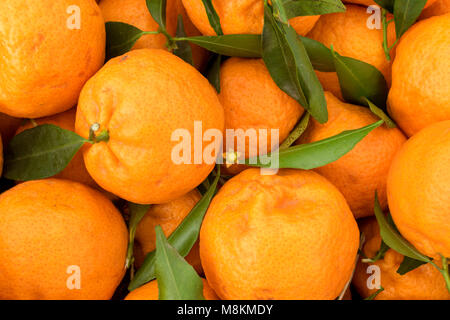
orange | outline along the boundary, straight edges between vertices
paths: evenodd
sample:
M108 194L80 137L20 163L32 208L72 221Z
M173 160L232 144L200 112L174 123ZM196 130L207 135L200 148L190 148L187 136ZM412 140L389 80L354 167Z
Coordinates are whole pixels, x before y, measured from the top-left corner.
M62 112L75 106L83 84L103 65L105 52L105 33L104 22L99 8L94 0L43 0L31 2L27 0L3 0L0 4L0 29L3 35L0 45L0 111L15 117L37 118Z
M374 5L378 5L372 0L344 0L343 2L345 3L358 4L366 6ZM438 0L428 0L425 6L425 8L429 7L431 5Z
M420 19L425 19L431 17L445 14L450 13L450 0L438 0L428 8L423 11L420 17Z
M215 90L203 76L193 67L167 51L156 49L139 49L111 60L86 84L81 93L77 111L76 132L87 139L91 125L97 123L101 126L98 132L106 130L109 134L109 141L86 146L84 153L85 164L89 173L102 188L126 200L143 204L155 204L168 202L182 196L200 184L214 168L214 161L217 155L216 149L210 152L212 159L205 159L201 151L207 152L212 142L201 141L204 133L211 128L220 133L224 126L223 110ZM187 147L182 150L188 156L182 159L183 153L175 151L180 144ZM194 135L194 127L200 127L197 131ZM194 143L195 139L200 139L200 143ZM178 132L182 138L178 138Z
M382 29L369 29L367 25L371 15L367 13L364 7L353 5L347 5L347 12L322 15L319 20L307 36L322 43L328 47L333 46L334 50L341 55L350 57L367 63L372 65L382 73L389 85L391 77L391 63L387 61L383 47L383 33ZM330 91L337 97L342 98L339 81L336 72L324 72L316 71L317 75L325 90ZM393 22L388 29L388 43L391 45L395 40L395 30Z
M373 284L372 280L375 275L373 270L368 269L371 264L379 267L381 286L385 289L377 295L375 300L450 300L450 293L447 291L445 282L440 272L430 264L423 265L403 275L398 274L397 270L405 257L390 248L385 254L383 259L379 260L374 263L364 263L360 260L357 265L353 280L353 284L360 295L364 298L368 297L375 293L377 289L369 289L368 284ZM360 226L361 230L364 234L366 240L362 251L366 257L373 258L380 248L381 240L378 224L374 218L361 220Z
M10 139L14 136L17 129L21 124L23 120L18 118L14 118L2 113L0 113L0 135L2 136L3 142L5 146L9 143Z
M155 227L159 225L163 230L164 234L168 237L171 235L192 209L201 198L200 194L197 190L193 190L185 195L168 203L151 206L149 210L139 224L136 231L136 237L137 251L141 251L135 255L140 259L136 261L138 266L141 265L146 254L156 249L156 242ZM199 256L198 247L197 243L192 249L186 259L201 275L202 269Z
M275 175L261 175L260 169L249 169L228 180L212 201L204 220L200 234L200 256L207 280L219 297L225 299L336 299L350 278L354 265L359 243L359 233L357 225L343 196L333 185L320 175L312 171L292 170L281 170Z
M94 188L98 188L98 186L95 182L90 176L86 169L83 157L82 152L78 152L69 164L63 171L53 177L56 178L65 179L73 181L82 183ZM75 121L76 109L71 109L67 111L56 115L38 119L34 121L36 125L48 124L52 124L67 130L74 131ZM27 129L34 127L34 124L30 121L28 121L17 130L17 134L18 134Z
M450 54L450 13L421 21L417 23L403 35L397 49L392 71L392 87L389 93L388 104L390 114L408 136L411 136L432 123L450 119L450 62L448 58Z
M287 137L298 121L304 111L300 104L290 97L280 89L273 80L263 61L258 59L229 58L221 67L220 76L221 90L219 97L225 112L225 128L235 130L238 143L234 149L248 157L258 155L260 150L264 155ZM239 129L244 131L255 130L255 137L259 138L250 144L250 140L245 138L244 134L237 135ZM271 135L271 130L279 130L279 141ZM260 137L259 130L267 130L267 138ZM223 143L226 147L226 138Z
M213 0L212 3L220 19L222 30L224 34L261 34L263 29L264 19L264 8L262 0ZM202 0L182 0L185 8L193 24L205 35L216 35L209 22L204 5ZM319 16L302 16L291 19L290 22L299 35L305 35L312 28L319 18Z
M105 21L116 21L130 24L144 31L157 31L159 26L150 14L146 5L146 0L102 0L99 5L104 17ZM180 0L168 0L166 7L166 26L168 33L174 36L176 32L178 15L182 15L186 34L189 36L196 36L201 34L195 27L189 19ZM166 49L167 38L162 34L156 35L146 35L140 38L132 49L150 48L159 49ZM206 51L197 46L191 46L193 50L194 63L196 67L202 66L206 57Z
M66 180L48 179L28 182L16 186L0 195L0 270L0 299L110 299L125 273L125 259L128 239L126 226L121 215L109 200L100 193L84 185ZM80 289L73 287L79 283Z
M383 125L373 131L354 147L355 148L338 160L325 166L314 169L333 183L344 195L353 213L356 218L373 215L374 194L377 190L383 210L387 208L386 184L390 165L396 153L407 140L398 128L390 129ZM308 129L300 139L299 143L307 143L319 141L338 134L344 131L356 129L372 124L379 120L368 108L344 103L327 91L325 95L327 102L329 118L327 123L321 124L316 121L312 120Z
M398 153L393 162L389 172L387 187L389 206L391 213L396 225L403 236L422 253L431 257L440 258L438 253L450 258L450 226L449 222L450 214L450 121L443 121L429 126L408 140Z
M157 281L156 280L148 283L139 288L134 290L128 294L125 298L125 300L159 300L159 293ZM206 280L202 278L203 286L203 293L205 300L220 300L215 293L211 288Z

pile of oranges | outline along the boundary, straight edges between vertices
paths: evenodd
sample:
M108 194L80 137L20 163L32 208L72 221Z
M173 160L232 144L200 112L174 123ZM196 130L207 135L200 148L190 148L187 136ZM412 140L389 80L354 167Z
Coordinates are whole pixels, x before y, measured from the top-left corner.
M346 0L340 12L289 17L287 24L300 36L315 40L343 56L374 66L384 78L388 89L386 113L397 126L385 123L371 131L337 160L307 170L291 167L268 173L252 165L216 161L240 156L246 159L276 151L287 140L293 137L292 150L321 144L381 120L372 109L349 100L337 71L314 71L321 85L329 119L324 122L310 117L309 109L282 88L264 59L238 56L223 57L192 42L188 46L192 64L177 55L176 37L220 37L202 0L39 0L1 0L0 5L0 136L0 207L0 299L103 299L156 300L168 294L159 263L151 265L155 253L160 249L155 228L159 226L176 250L175 236L184 249L175 256L187 269L195 270L203 287L202 297L208 300L315 299L424 299L450 300L450 132L450 0L428 0L419 18L398 38L394 23L388 23L385 29L368 27L375 3L371 0ZM260 35L265 27L265 8L274 6L281 1L215 0L211 1L224 35ZM105 62L110 37L104 24L114 22L131 25L146 33L134 39L126 52ZM256 147L249 138L235 139L231 151L210 147L214 138L224 144L230 130L256 131ZM163 22L149 12L148 2L165 4ZM19 163L22 176L31 172L40 178L18 179L12 171L12 162ZM196 231L187 227L188 219L205 207ZM388 231L398 235L405 251L392 244L386 236ZM145 211L135 224L135 206ZM157 269L156 276L146 276L149 266ZM191 278L181 279L184 288L189 288ZM63 152L70 162L62 167ZM179 35L181 19L185 35ZM217 76L215 83L211 78L215 67ZM337 150L323 149L329 155Z

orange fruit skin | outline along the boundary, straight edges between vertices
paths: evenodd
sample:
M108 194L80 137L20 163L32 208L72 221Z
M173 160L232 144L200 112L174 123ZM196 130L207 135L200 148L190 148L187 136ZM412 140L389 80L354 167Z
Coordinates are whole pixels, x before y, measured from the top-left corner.
M23 120L19 118L17 118L11 117L3 113L0 113L0 135L2 136L3 144L6 146L9 142L11 138L15 135L17 129L21 124Z
M224 34L261 34L263 29L264 19L264 10L263 1L257 0L213 0L212 3L220 19L222 30ZM209 22L202 0L182 0L184 6L193 24L205 35L216 35ZM301 35L305 35L312 28L319 18L319 16L301 16L290 20L295 30Z
M396 57L393 64L392 75L392 86L389 94L388 103L389 113L407 135L411 136L432 123L450 119L450 62L448 58L450 54L450 13L418 22L403 35L397 49Z
M383 125L370 133L349 152L338 160L325 166L315 169L315 171L322 175L335 185L342 193L346 199L355 217L358 218L373 215L374 194L377 190L382 209L387 209L386 183L390 165L396 153L407 140L401 131L396 128L390 129ZM328 122L322 125L313 119L303 136L299 139L298 143L309 143L319 141L349 130L357 129L379 121L377 117L367 108L344 103L328 92L325 92L329 116Z
M155 227L159 225L163 230L164 234L168 237L172 234L201 198L200 193L195 189L179 198L167 203L151 206L149 210L139 224L136 230L136 234L135 239L138 245L138 249L140 252L136 256L141 257L140 261L136 261L137 265L141 265L146 254L156 249L156 240ZM196 270L199 274L203 273L200 261L198 249L198 243L192 249L186 259Z
M231 299L335 299L340 293L351 276L359 243L359 233L357 225L343 196L331 183L313 171L289 170L280 170L277 175L261 175L259 169L248 169L229 180L219 191L213 200L206 214L200 233L200 256L207 280L219 297L226 300Z
M91 177L87 171L85 166L82 152L81 151L76 154L72 160L64 170L58 174L54 176L54 178L65 179L85 184L94 188L100 188ZM76 109L74 108L62 113L43 118L36 119L35 122L37 125L52 124L67 130L74 131L75 129L75 123ZM25 124L19 127L16 134L20 133L27 129L34 127L33 123L28 120Z
M156 279L131 292L125 297L125 300L159 300L159 294L158 285ZM203 286L203 294L206 300L219 300L219 299L206 280L202 278Z
M397 271L405 257L390 248L385 254L384 258L379 260L374 263L364 263L359 259L352 282L360 295L364 298L368 297L375 293L378 289L368 289L367 282L373 271L368 274L366 269L371 265L377 265L380 269L380 274L381 286L385 289L376 296L375 300L450 300L450 294L446 288L445 282L440 272L430 264L423 265L403 275L398 274ZM369 218L361 220L360 229L364 234L366 239L363 249L364 256L371 258L374 257L380 248L381 240L378 224L374 218Z
M437 0L436 2L423 11L419 19L426 19L431 17L445 14L450 13L450 0Z
M105 20L106 21L116 21L130 24L144 31L157 31L159 26L150 14L146 5L146 0L102 0L99 5ZM166 27L169 34L175 36L176 32L178 15L182 15L186 34L189 36L196 36L201 34L192 23L186 13L180 0L168 0L166 7ZM167 41L166 37L161 33L156 35L146 35L140 38L133 47L133 49L151 48L158 49L167 49L166 45ZM206 62L208 56L206 51L195 45L191 45L193 52L193 56L194 64L197 68L201 68Z
M370 16L363 7L354 5L347 5L347 11L342 13L336 13L323 15L308 34L307 37L323 43L327 47L333 46L334 50L341 55L357 59L370 64L377 68L384 76L389 85L391 78L391 63L387 61L383 48L383 33L382 29L368 29L367 23ZM336 72L325 72L315 71L325 90L332 92L335 96L342 98L339 81ZM394 24L392 22L388 28L388 44L394 43L396 37Z
M346 3L364 5L364 6L379 5L376 3L372 0L345 0L342 2ZM438 0L428 0L425 6L425 8L429 7L431 5Z
M155 204L168 202L182 196L200 184L214 168L214 163L188 164L176 164L172 159L172 151L181 142L171 141L174 131L185 128L191 137L191 162L194 163L194 121L202 121L202 134L209 129L216 129L222 132L224 127L224 113L215 90L203 76L193 67L167 51L154 49L139 49L110 60L83 88L78 105L76 121L76 132L82 136L88 138L91 125L95 123L100 124L100 131L109 130L109 141L87 146L84 152L85 163L89 173L102 188L126 200L143 204ZM204 151L212 142L203 142Z
M5 0L0 2L0 29L3 35L0 47L0 112L16 117L36 118L55 114L69 109L75 106L82 87L87 80L103 65L105 53L105 30L103 18L97 4L94 0L63 0L59 1L47 0L36 1L18 0ZM79 6L81 29L72 29L68 27L72 20L73 13L66 13L71 6Z
M440 260L438 253L450 258L450 226L448 222L450 218L450 121L443 121L429 126L410 138L395 157L389 172L387 187L389 206L394 221L401 234L423 254Z
M279 137L280 142L285 140L300 118L304 111L300 104L281 90L272 79L263 61L259 59L230 58L222 64L220 73L221 89L219 98L225 112L225 129L244 130L255 129L258 137L258 143L252 151L249 145L249 140L242 136L235 139L238 143L234 149L248 157L258 155L260 150L264 154L270 151L279 141L273 141L271 134L271 129L279 130ZM259 129L267 129L268 138L259 138ZM223 143L226 147L226 137Z
M127 243L127 229L121 215L109 200L100 193L86 186L72 181L55 179L48 179L26 182L16 186L0 195L0 252L0 299L110 299L123 276ZM68 266L79 266L80 270L81 289L68 289L67 284L68 279L73 273L67 273Z

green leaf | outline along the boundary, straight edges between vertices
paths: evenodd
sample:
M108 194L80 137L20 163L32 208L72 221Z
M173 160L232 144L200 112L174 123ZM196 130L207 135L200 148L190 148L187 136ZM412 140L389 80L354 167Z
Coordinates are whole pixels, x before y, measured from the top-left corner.
M428 0L397 0L394 4L394 17L396 33L398 39L415 23L417 19L420 15Z
M380 233L383 241L392 249L403 255L413 259L429 263L431 260L427 257L419 252L406 240L396 231L394 227L389 224L380 206L377 193L375 195L375 204L374 209L376 218L380 229Z
M261 39L260 35L244 34L236 34L232 35L212 36L199 36L184 38L180 38L176 39L186 40L210 51L222 55L239 57L250 58L257 58L261 57Z
M168 242L160 226L155 227L156 237L155 271L158 285L159 295L159 300L205 300L203 294L203 284L201 279L193 268Z
M336 71L334 63L334 59L330 49L318 41L305 37L299 36L301 40L304 45L311 62L314 68L319 71L326 72L334 72Z
M24 131L14 137L11 141L5 155L5 168L4 177L13 180L24 181L48 178L54 176L60 172L68 165L75 155L87 140L73 132L50 124L45 124Z
M396 126L395 122L381 109L379 108L369 100L370 99L365 98L366 103L373 114L374 114L378 117L385 122L388 128L395 128Z
M183 221L171 235L168 239L169 243L178 251L181 256L185 257L190 251L197 240L204 216L215 193L220 176L220 166L218 166L216 176L211 186L201 199L191 211L187 217ZM129 290L131 291L152 280L155 278L155 251L148 253L143 264L130 283Z
M355 146L359 142L373 130L382 125L384 121L380 121L362 128L343 132L335 136L319 141L307 144L299 145L278 151L278 164L277 168L287 168L308 170L320 167L328 164L337 160L347 153L351 151ZM252 166L267 168L272 167L274 164L271 159L269 163L262 163L258 158L249 158L243 163Z
M371 65L361 61L348 57L341 56L331 48L337 74L338 76L343 96L346 101L356 104L365 104L366 102L365 97L376 104L376 105L385 109L388 92L387 84L381 72Z
M410 258L406 256L405 256L402 262L397 271L398 274L403 275L421 266L422 265L426 264L426 262L421 261Z
M391 13L393 13L394 9L394 4L395 0L374 0L379 6L385 9Z
M385 290L383 287L379 287L381 288L379 289L374 293L368 297L363 300L374 300L379 294Z
M184 40L181 40L176 42L176 47L173 51L173 55L174 54L182 59L186 62L192 65L193 64L193 60L192 49L188 41ZM179 15L178 18L177 25L177 29L176 36L179 37L186 37L182 15Z
M164 30L166 30L166 7L167 0L146 0L146 4L149 11L151 15L157 24Z
M119 22L106 22L105 26L106 30L106 61L112 58L122 55L131 50L134 45L145 33L141 30L131 25L125 23Z
M289 19L299 16L307 16L328 14L330 13L345 12L346 9L341 0L287 0L283 0L283 4L288 18Z
M220 93L221 89L220 84L220 71L222 60L222 56L220 55L216 55L210 60L210 64L209 67L207 71L207 78L209 81L211 83L218 93Z
M287 138L282 143L279 148L281 150L286 149L292 146L302 135L306 130L308 126L310 119L310 114L306 112L304 114L296 126L291 132Z
M362 259L362 262L367 263L373 263L384 258L385 253L390 249L385 243L384 241L381 241L380 248L377 252L375 256L372 258L366 258Z
M133 254L134 244L136 229L140 222L149 210L152 205L144 205L136 204L129 202L128 207L130 212L129 229L129 239L127 253L125 268L127 269L133 264L134 260Z
M212 0L202 0L204 6L208 17L209 22L212 27L218 36L219 35L223 35L223 33L220 22L220 18L217 13L212 3Z
M278 87L302 105L318 122L323 123L327 121L328 117L323 89L314 71L306 50L302 42L293 28L276 20L273 15L272 9L265 3L264 22L264 26L262 38L263 48L262 56L268 70Z

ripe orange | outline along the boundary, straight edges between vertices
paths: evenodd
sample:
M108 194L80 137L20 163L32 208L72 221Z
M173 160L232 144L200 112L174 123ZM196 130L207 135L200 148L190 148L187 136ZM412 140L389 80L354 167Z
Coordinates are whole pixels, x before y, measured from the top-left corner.
M444 121L430 125L411 138L401 149L395 158L390 169L387 185L389 207L395 223L402 235L422 253L435 258L440 258L438 253L450 258L450 226L449 222L450 214L450 121Z
M104 17L105 21L116 21L130 24L144 31L157 31L159 26L148 11L146 4L146 0L102 0L99 5ZM166 26L168 33L174 36L176 33L178 14L182 16L185 29L188 36L196 36L200 34L188 17L180 0L168 0L166 7ZM136 43L132 49L150 48L157 49L166 49L167 38L162 34L156 35L146 35L140 38ZM197 46L192 45L194 62L195 66L199 68L204 64L207 57L206 51Z
M16 117L36 118L50 115L65 111L75 106L81 89L84 84L104 63L105 33L104 23L100 10L94 0L43 0L30 2L26 0L2 0L0 4L0 29L3 35L0 45L0 111Z
M448 58L450 54L450 13L421 21L417 23L403 35L397 49L392 71L392 87L390 91L388 100L389 112L406 134L411 136L432 123L450 119L450 62Z
M82 183L94 188L99 188L98 186L88 173L85 166L82 152L78 152L69 164L63 171L53 177L56 178L65 179L73 181ZM75 127L75 121L76 109L71 109L67 111L53 116L41 118L35 120L36 125L48 124L52 124L60 127L67 130L74 131ZM18 129L16 135L23 131L31 128L35 125L30 121L28 121Z
M156 280L148 283L139 288L134 290L128 294L125 298L125 300L159 300L159 293L157 281ZM203 294L206 300L220 300L215 293L211 288L206 280L202 278L203 286Z
M429 18L431 17L445 14L450 13L450 0L437 0L436 2L423 11L420 17L420 19L424 19Z
M88 81L81 94L77 111L76 132L87 139L91 125L97 123L101 126L99 132L105 130L109 131L109 141L87 146L84 153L85 163L89 173L101 187L126 200L143 204L154 204L168 202L182 196L200 184L214 168L214 163L207 163L204 158L196 164L194 154L201 155L201 151L207 149L211 142L201 142L194 146L194 127L196 121L200 121L202 128L197 134L201 140L206 130L215 129L221 132L224 126L223 110L215 90L203 76L194 68L169 52L155 49L139 49L110 60L95 76ZM173 154L180 142L172 136L178 132L184 134L183 140L187 146L184 150L188 157L184 163L177 164L179 154Z
M0 299L110 299L123 276L128 237L126 227L121 215L109 200L100 193L81 184L66 180L46 179L20 184L0 195L0 270ZM70 287L77 284L76 278L78 274L80 289Z
M222 30L224 34L261 34L263 29L264 13L263 1L247 0L213 0L212 3L220 19ZM209 22L204 5L202 0L182 0L185 8L193 24L205 35L216 35ZM310 31L319 18L319 16L302 16L291 19L290 22L299 35L305 35Z
M384 76L389 85L391 78L391 63L387 61L383 47L383 33L382 29L369 29L367 25L370 16L363 7L354 5L347 5L347 12L322 15L319 20L307 36L322 43L328 47L333 46L334 50L341 55L357 59L370 64L377 68ZM325 90L332 92L335 96L342 98L339 81L336 72L324 72L316 71L317 75ZM390 23L388 30L388 44L394 43L396 37L394 24Z
M279 88L272 79L263 61L259 59L230 58L222 65L220 73L221 89L219 97L225 112L225 129L241 130L245 131L250 130L256 130L255 135L259 139L251 143L244 135L239 135L236 140L235 150L243 154L247 157L256 156L260 152L266 154L279 142L285 140L298 121L304 111L300 104L290 97ZM272 129L279 130L279 141L275 141L271 134ZM267 138L260 137L259 130L267 130ZM255 150L250 150L253 146ZM226 145L226 139L223 144Z
M325 166L314 169L335 185L345 197L353 213L356 218L373 215L373 208L375 191L378 191L380 202L383 209L387 209L386 183L390 165L396 153L407 140L398 128L391 129L383 126L376 129L356 145L354 149L336 161ZM327 123L321 124L313 119L309 127L300 139L298 143L308 143L322 140L338 134L346 130L351 130L363 127L379 120L368 108L344 103L327 91L325 95L327 103L329 118Z
M189 213L196 204L201 198L200 194L196 189L179 198L165 204L153 205L146 214L139 224L136 231L136 258L137 256L136 265L141 265L146 254L156 249L156 242L155 227L160 225L166 237L170 236ZM199 274L203 273L200 261L198 249L198 243L192 249L186 259L196 270Z
M379 5L372 0L344 0L343 2L345 3L358 4L366 6L375 5ZM428 7L434 3L438 0L428 0L425 6L425 8Z
M391 249L385 253L384 258L374 263L364 263L360 260L357 265L353 280L353 284L361 296L365 298L370 296L375 293L378 289L369 289L367 281L372 282L370 277L374 275L373 271L367 269L371 265L377 265L380 269L380 274L381 286L385 289L376 296L375 300L450 300L450 294L446 288L445 282L440 272L430 264L423 265L414 270L402 275L398 274L397 270L405 257ZM365 236L366 240L363 249L364 256L371 258L375 256L381 245L381 239L377 222L374 218L370 218L362 220L359 227Z
M327 180L313 171L291 170L280 170L277 175L261 175L260 169L248 169L231 179L221 188L209 207L200 232L200 256L207 280L221 299L334 299L340 294L351 275L354 266L359 240L358 227L342 194Z

